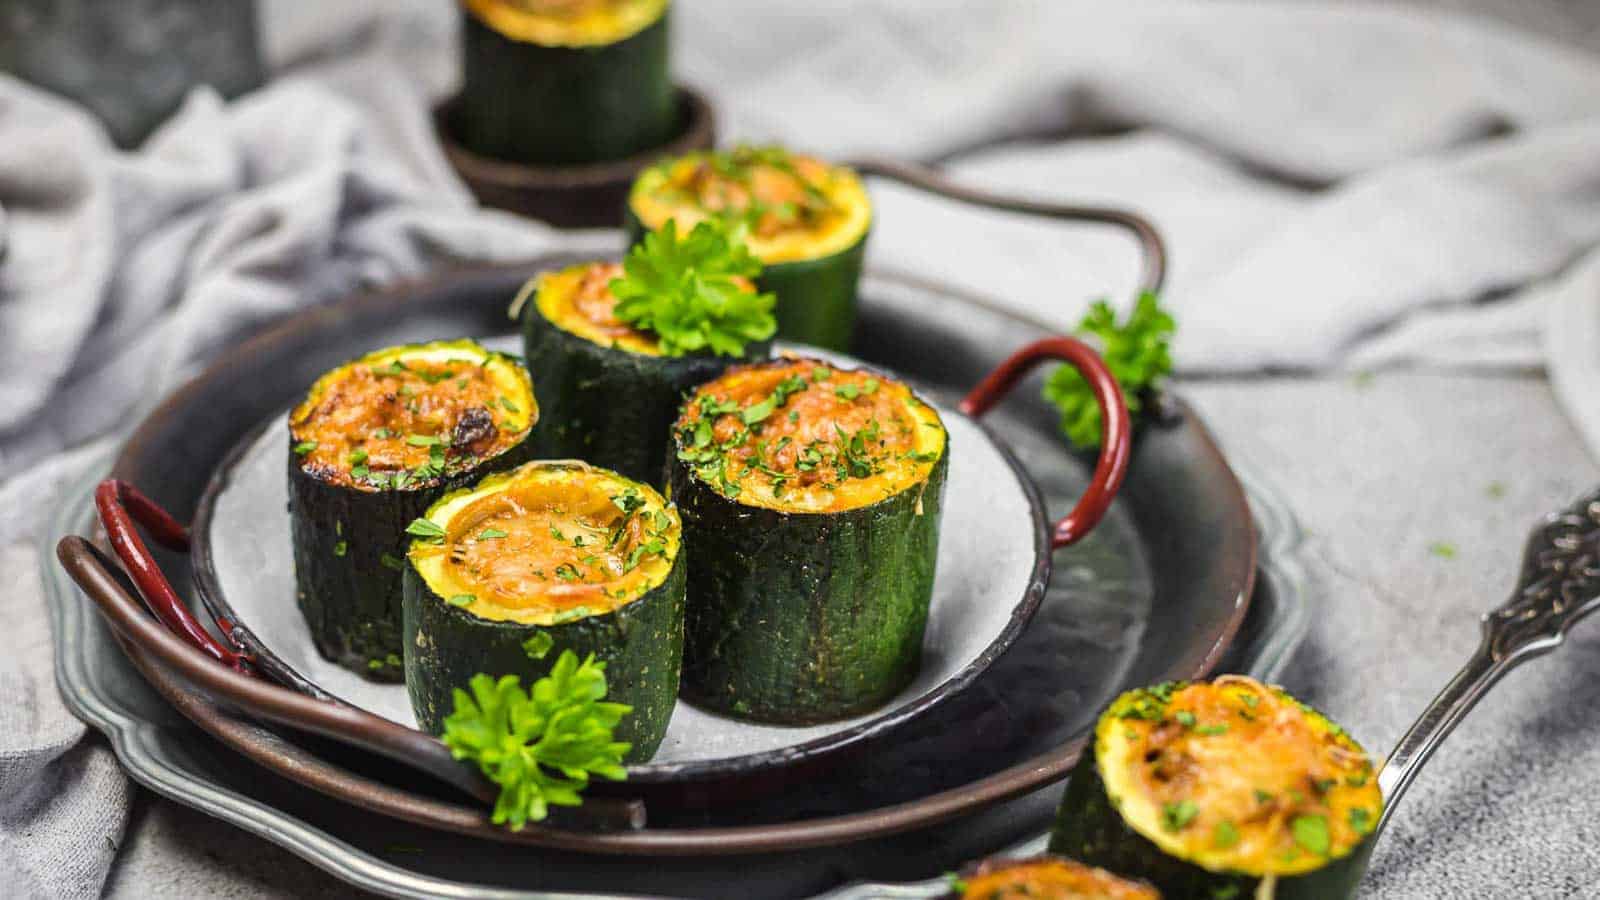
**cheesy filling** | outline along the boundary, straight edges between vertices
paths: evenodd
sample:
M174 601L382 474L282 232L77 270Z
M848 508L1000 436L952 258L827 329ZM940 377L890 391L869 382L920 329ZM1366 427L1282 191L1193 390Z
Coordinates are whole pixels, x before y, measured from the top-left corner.
M960 895L963 900L1095 900L1160 900L1159 892L1147 885L1123 879L1107 871L1058 857L1044 857L1025 861L1003 861L985 866L965 880Z
M539 461L487 478L475 488L451 493L430 508L426 520L434 527L414 528L409 558L429 587L445 601L486 619L548 626L610 612L643 596L666 580L679 551L681 529L677 511L651 488L606 470L579 463Z
M538 313L561 329L597 344L649 356L661 356L659 339L654 333L638 329L616 317L614 311L618 301L611 291L610 283L624 274L620 263L590 263L540 275L535 300Z
M858 176L850 169L775 148L740 147L731 151L690 154L661 164L641 174L630 194L631 209L647 229L655 230L674 219L682 233L702 221L716 216L748 227L747 245L764 264L818 259L850 249L866 235L872 220L871 203Z
M669 0L464 0L464 6L473 16L495 31L512 40L548 46L589 47L613 44L637 34L661 18L667 9Z
M947 435L937 412L914 396L904 384L866 371L846 370L814 359L785 359L757 365L738 367L700 388L687 402L674 430L679 458L693 467L697 477L719 492L742 503L789 512L836 512L867 506L910 489L921 489L946 448Z
M1339 727L1285 693L1240 676L1224 676L1209 684L1166 685L1124 693L1101 719L1096 731L1096 756L1106 788L1127 824L1169 854L1217 872L1233 872L1258 877L1299 875L1348 854L1376 826L1383 806L1372 761L1357 743Z
M529 375L514 358L490 352L470 340L395 347L378 351L323 375L289 416L294 452L303 471L324 482L369 491L423 489L520 444L538 417Z

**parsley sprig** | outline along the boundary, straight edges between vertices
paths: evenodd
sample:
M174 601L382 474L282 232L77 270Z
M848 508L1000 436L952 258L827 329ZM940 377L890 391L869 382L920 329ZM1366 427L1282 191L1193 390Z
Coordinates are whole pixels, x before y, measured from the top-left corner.
M1120 325L1112 308L1103 300L1094 303L1075 331L1080 336L1097 338L1102 358L1120 386L1130 414L1136 418L1142 407L1142 394L1170 373L1172 368L1169 341L1176 328L1175 319L1161 306L1157 294L1146 292L1141 294L1127 320ZM1085 448L1099 446L1101 430L1101 415L1090 386L1072 366L1062 365L1049 377L1042 395L1059 409L1059 428L1074 446Z
M612 280L610 287L617 300L614 316L639 328L656 333L662 353L672 357L705 350L728 356L740 356L748 343L770 338L776 331L773 294L749 292L741 281L761 274L761 265L745 246L741 232L717 220L702 221L686 236L680 238L675 220L669 220L660 230L651 233L632 249L624 262L624 277Z
M470 682L471 693L458 689L454 693L455 711L445 719L442 739L456 759L473 761L500 790L491 821L520 831L527 822L545 820L550 806L578 806L591 776L624 781L627 772L620 761L632 745L613 740L613 730L632 707L623 704L602 702L607 692L604 665L591 655L581 663L572 651L564 650L551 671L525 691L514 674L497 679L478 673Z

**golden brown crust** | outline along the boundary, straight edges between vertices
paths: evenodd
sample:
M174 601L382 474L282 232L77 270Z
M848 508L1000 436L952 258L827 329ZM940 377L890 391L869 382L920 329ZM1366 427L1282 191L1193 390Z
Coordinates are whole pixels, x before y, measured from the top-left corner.
M797 358L736 367L699 389L685 407L676 426L680 444L690 456L720 459L719 477L749 499L810 511L829 512L858 507L894 494L925 479L943 450L944 436L936 415L913 396L906 385L868 371L842 369L816 359Z
M303 471L324 482L366 490L418 488L436 483L442 475L504 452L517 444L527 432L532 396L508 397L505 381L476 358L399 358L360 360L324 376L291 415L291 436Z
M963 887L955 896L965 900L1108 900L1160 900L1160 893L1148 884L1121 878L1107 871L1060 857L1042 855L1026 859L988 859L963 874Z

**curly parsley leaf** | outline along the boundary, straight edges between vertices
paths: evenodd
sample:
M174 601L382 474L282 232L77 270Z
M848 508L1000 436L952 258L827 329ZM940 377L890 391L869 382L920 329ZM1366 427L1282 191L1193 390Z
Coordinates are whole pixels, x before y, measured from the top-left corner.
M700 222L687 236L680 238L674 219L636 245L624 261L624 276L613 280L609 286L618 300L614 313L618 319L658 335L662 352L671 357L704 350L727 356L740 356L748 343L768 339L775 333L774 294L748 291L746 280L761 274L761 265L744 244L742 230L715 219Z
M1095 302L1076 329L1076 335L1097 339L1102 357L1121 388L1130 414L1137 417L1142 407L1141 395L1171 372L1170 339L1177 327L1173 317L1162 307L1157 294L1146 292L1141 294L1127 320L1120 325L1112 308L1104 301ZM1070 366L1064 365L1053 372L1043 388L1043 396L1059 409L1061 431L1074 446L1086 449L1100 444L1101 415L1092 390L1080 374Z
M520 831L528 821L542 821L551 806L580 806L582 792L592 776L622 781L627 776L621 760L632 745L612 740L614 728L632 708L623 704L602 702L607 690L603 664L591 655L581 663L571 650L563 651L549 675L535 681L526 692L517 677L509 674L498 679L479 673L470 682L471 693L457 689L454 693L455 711L445 719L442 739L456 759L473 761L501 789L491 820Z

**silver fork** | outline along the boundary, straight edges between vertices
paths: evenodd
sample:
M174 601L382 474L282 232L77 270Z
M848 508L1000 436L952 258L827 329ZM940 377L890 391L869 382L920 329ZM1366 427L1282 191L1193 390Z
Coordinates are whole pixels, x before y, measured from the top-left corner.
M1465 665L1429 705L1396 746L1378 777L1386 805L1378 826L1381 830L1422 766L1467 713L1500 678L1521 663L1557 649L1574 623L1600 608L1600 490L1584 497L1563 511L1551 514L1532 532L1525 549L1520 577L1509 601L1481 618L1481 643Z

